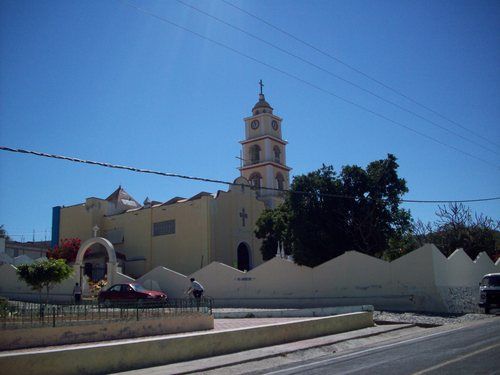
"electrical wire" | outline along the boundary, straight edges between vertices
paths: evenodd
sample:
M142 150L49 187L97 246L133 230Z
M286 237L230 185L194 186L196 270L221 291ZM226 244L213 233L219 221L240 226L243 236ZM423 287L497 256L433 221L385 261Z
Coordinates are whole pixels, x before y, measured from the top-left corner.
M406 129L422 137L429 139L436 143L451 149L487 164L499 170L500 166L494 164L489 161L474 155L457 147L446 143L400 122L389 118L362 105L338 95L313 83L299 77L295 75L242 52L216 40L205 36L184 26L178 24L143 8L137 6L124 0L121 0L122 3L151 17L155 18L210 42L239 55L293 79L331 96L336 98L395 125Z
M500 155L500 152L487 147L482 144L464 136L423 116L380 95L353 82L337 74L291 52L272 43L235 25L221 19L207 12L181 0L177 0L177 2L219 22L252 38L302 62L307 64L344 82L366 93L420 119L434 126L466 141L482 148L490 152Z
M500 148L500 145L481 135L467 127L429 107L423 104L398 90L360 70L348 63L319 48L308 42L280 28L260 17L226 0L219 0L227 5L232 7L245 14L260 21L261 22L285 35L323 55L341 64L353 71L376 83L411 102L426 110L451 123L495 146Z
M78 158L52 154L36 151L17 148L12 148L4 146L0 146L0 150L9 152L27 154L48 158L63 160L74 162L110 168L126 170L138 173L152 174L167 177L171 177L220 184L231 186L244 187L255 189L255 187L249 184L238 183L215 179L184 175L176 173L156 171L155 170L119 165L103 162L82 159ZM401 202L410 203L468 203L489 201L500 200L500 196L498 197L483 198L462 200L413 200L400 199ZM358 197L345 195L324 193L320 194L314 194L310 192L264 187L257 188L263 190L274 191L282 193L287 193L309 195L319 195L325 197L347 199L355 200L360 198ZM374 198L366 197L369 200Z

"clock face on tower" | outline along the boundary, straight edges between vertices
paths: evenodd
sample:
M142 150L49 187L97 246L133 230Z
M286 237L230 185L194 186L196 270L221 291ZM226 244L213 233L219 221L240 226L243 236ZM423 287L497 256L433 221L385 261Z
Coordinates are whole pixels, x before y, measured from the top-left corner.
M278 122L275 120L273 120L272 123L272 127L275 131L278 130Z
M259 127L259 121L257 120L253 120L251 123L251 128L255 130L256 129Z

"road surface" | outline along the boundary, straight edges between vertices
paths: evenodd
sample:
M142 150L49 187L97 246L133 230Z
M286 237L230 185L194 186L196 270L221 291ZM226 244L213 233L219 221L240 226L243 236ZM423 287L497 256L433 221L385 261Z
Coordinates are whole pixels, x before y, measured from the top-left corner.
M244 373L275 375L296 374L395 374L500 374L500 319L470 325L455 327L451 330L441 331L430 330L422 336L404 339L388 343L378 343L372 346L357 348L352 351L329 355L284 366L258 371Z

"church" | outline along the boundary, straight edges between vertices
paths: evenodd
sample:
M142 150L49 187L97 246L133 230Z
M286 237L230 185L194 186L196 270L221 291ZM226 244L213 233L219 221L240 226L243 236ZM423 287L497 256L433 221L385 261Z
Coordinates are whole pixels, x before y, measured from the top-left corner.
M201 192L191 197L174 197L164 202L146 200L141 204L131 196L120 186L106 198L89 197L81 204L53 207L52 246L59 244L64 238L78 238L84 241L94 236L104 237L112 243L117 253L119 264L122 272L133 277L138 277L158 266L162 266L183 274L190 274L214 261L220 262L242 270L249 270L263 262L260 251L261 241L254 236L255 223L264 209L276 207L283 199L282 191L288 189L290 168L286 164L286 143L282 136L282 119L273 113L273 109L265 99L261 83L258 102L253 106L251 116L244 118L244 140L240 141L242 149L240 175L227 190L214 193ZM99 269L105 269L105 260L98 256L101 245L95 244L85 259L85 273L91 276Z

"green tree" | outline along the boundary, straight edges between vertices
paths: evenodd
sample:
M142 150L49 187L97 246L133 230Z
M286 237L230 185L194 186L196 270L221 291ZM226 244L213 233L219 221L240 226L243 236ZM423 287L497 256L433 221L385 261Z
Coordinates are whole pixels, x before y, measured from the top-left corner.
M272 212L266 211L257 223L256 236L264 239L261 251L266 259L272 254L276 254L276 241L280 238L285 244L285 251L292 254L296 262L302 265L315 266L331 259L349 250L356 250L370 255L381 256L394 243L402 243L411 223L410 213L400 207L402 195L408 191L405 180L398 177L397 172L398 165L395 156L389 154L386 159L371 162L365 169L358 166L344 166L340 174L336 174L333 167L324 165L318 170L294 178L284 204ZM282 221L278 226L277 218ZM276 230L283 227L281 231Z
M272 258L276 255L278 247L278 243L282 243L287 255L291 254L291 242L289 237L288 226L289 221L288 212L289 212L285 203L275 209L266 209L257 220L255 233L257 237L263 239L261 250L264 261Z
M69 278L73 274L73 269L69 266L66 263L63 259L50 259L42 261L38 261L31 264L22 264L17 267L17 273L18 277L32 287L32 289L41 292L45 287L46 293L46 301L48 304L50 289L55 285Z
M3 224L1 225L0 226L0 238L5 238L6 241L10 240L10 238L7 233L6 229L5 229Z

